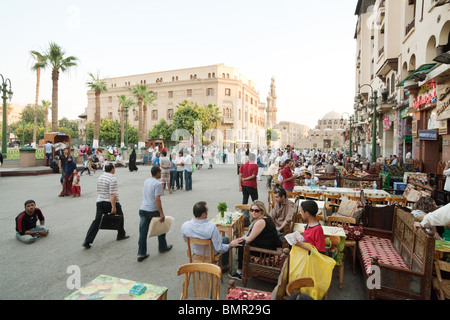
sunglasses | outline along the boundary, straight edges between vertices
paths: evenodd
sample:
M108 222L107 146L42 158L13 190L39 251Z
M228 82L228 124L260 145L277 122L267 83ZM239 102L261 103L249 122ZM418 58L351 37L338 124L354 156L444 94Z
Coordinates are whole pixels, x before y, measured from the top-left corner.
M250 212L257 212L257 213L262 211L260 210L262 209L250 209Z

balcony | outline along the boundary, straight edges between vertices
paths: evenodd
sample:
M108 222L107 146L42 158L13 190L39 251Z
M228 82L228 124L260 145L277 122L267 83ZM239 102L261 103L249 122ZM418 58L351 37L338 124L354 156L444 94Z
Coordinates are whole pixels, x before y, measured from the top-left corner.
M407 36L411 30L415 27L415 19L413 19L406 27L405 37L406 36Z

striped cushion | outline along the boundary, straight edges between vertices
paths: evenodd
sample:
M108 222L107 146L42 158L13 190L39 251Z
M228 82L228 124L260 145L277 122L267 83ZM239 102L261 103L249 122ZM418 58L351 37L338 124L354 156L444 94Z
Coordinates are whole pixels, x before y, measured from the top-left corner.
M242 288L233 288L228 291L227 297L226 295L226 300L271 300L272 296L272 294L268 292L261 291Z
M370 275L370 269L372 257L377 256L380 263L386 264L402 268L409 269L408 266L395 248L393 244L389 239L385 239L371 236L364 236L358 243L364 265L365 270L367 275Z

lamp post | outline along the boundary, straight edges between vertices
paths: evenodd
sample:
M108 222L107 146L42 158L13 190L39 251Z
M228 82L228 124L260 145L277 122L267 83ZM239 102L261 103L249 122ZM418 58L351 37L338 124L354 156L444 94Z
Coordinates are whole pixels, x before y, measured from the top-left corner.
M125 122L124 126L125 134L124 139L125 147L128 148L128 111L131 105L125 104L124 107L124 122ZM136 111L133 105L133 113L137 112ZM121 111L120 108L120 106L118 110L119 116Z
M358 95L357 97L358 101L361 101L361 94L360 92L362 87L366 86L370 87L372 95L371 99L372 99L373 114L372 135L372 163L376 163L376 136L377 132L376 123L376 118L377 98L378 100L377 91L373 90L372 86L368 84L364 84L360 86L359 85Z
M347 114L349 118L349 150L349 157L352 157L352 126L354 122L354 116L351 116L349 113L345 112L341 115L341 119L340 120L342 125L344 120L343 117L346 113Z
M2 92L3 108L2 137L2 150L3 158L5 158L6 160L7 154L7 101L6 103L7 97L11 101L13 94L12 90L11 89L11 82L9 78L8 77L5 81L4 76L0 74L2 82ZM9 92L7 89L7 82L9 82ZM8 93L8 97L7 96Z

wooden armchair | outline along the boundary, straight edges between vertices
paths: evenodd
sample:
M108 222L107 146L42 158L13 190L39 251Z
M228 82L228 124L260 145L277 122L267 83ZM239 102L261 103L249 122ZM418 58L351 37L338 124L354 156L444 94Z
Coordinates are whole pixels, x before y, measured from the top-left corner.
M347 217L331 216L327 218L327 224L333 226L344 227L344 226L348 227L356 225L356 220L351 217ZM345 242L345 248L349 248L350 249L352 254L352 258L353 274L356 274L355 268L356 262L356 253L357 243L355 240L347 238Z
M242 280L243 285L246 286L249 278L259 278L269 282L277 283L284 262L289 255L290 250L287 248L280 250L269 250L256 247L251 247L248 243L244 247L243 257Z
M292 294L297 292L301 294L301 289L305 287L314 287L314 281L312 278L308 277L301 277L303 278L298 278L288 283L286 290L286 292L287 296L291 296Z
M274 190L269 190L268 193L268 212L270 212L274 206L275 205L274 194Z
M189 263L179 267L177 276L184 275L184 280L180 300L220 300L220 287L218 282L218 278L222 278L222 272L219 266L206 263ZM189 289L192 278L193 297L189 298Z

